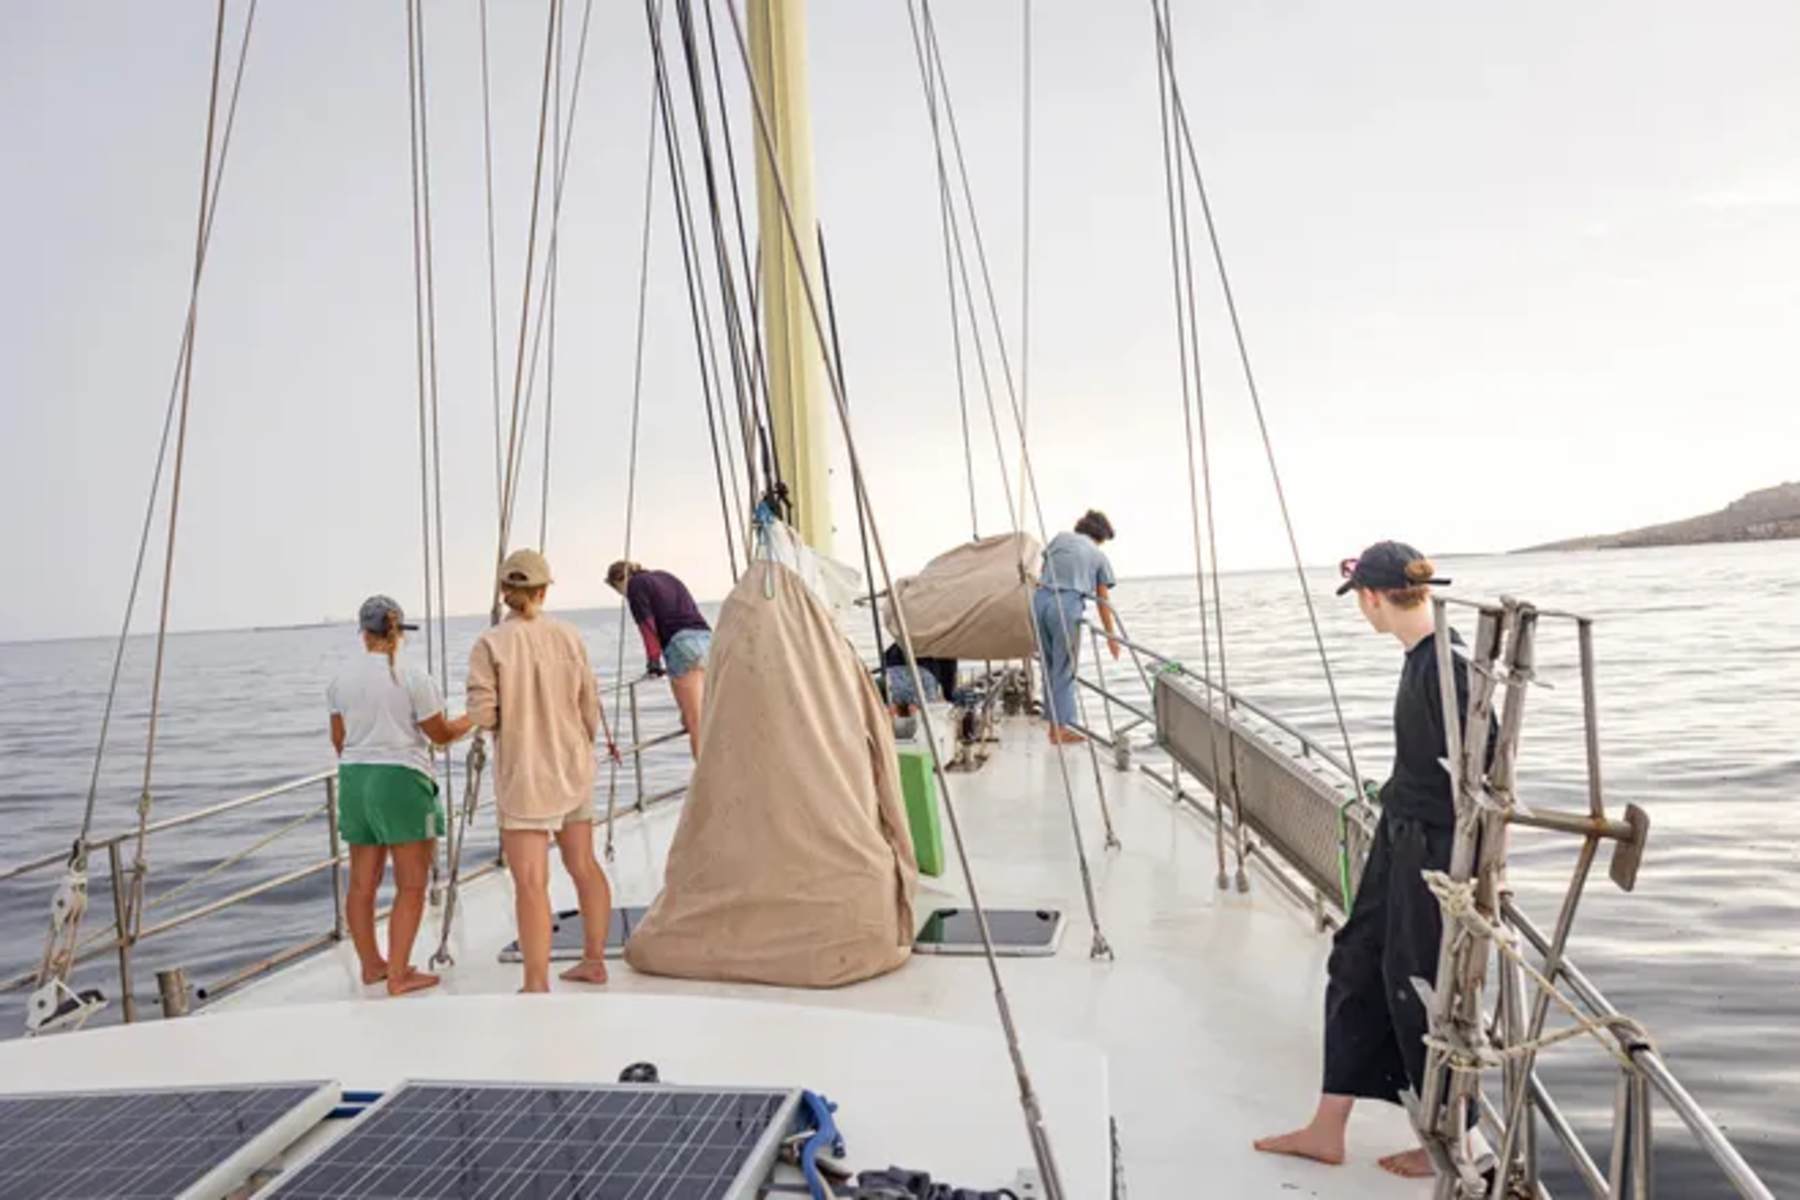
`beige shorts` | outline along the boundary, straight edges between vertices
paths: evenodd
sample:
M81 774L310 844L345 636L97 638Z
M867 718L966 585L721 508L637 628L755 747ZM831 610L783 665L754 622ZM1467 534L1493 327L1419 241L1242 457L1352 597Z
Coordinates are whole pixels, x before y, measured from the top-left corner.
M565 825L596 822L596 806L591 797L576 808L564 813L547 817L524 817L511 815L500 809L498 823L501 831L536 831L550 833L559 832Z

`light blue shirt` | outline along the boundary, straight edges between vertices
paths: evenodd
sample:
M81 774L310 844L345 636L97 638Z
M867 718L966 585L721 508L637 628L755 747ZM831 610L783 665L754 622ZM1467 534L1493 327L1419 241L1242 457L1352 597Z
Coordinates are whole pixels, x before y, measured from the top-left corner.
M1114 587L1116 583L1110 563L1098 545L1085 535L1064 531L1053 537L1043 553L1040 586L1054 591L1071 592L1087 598L1096 597L1098 586Z

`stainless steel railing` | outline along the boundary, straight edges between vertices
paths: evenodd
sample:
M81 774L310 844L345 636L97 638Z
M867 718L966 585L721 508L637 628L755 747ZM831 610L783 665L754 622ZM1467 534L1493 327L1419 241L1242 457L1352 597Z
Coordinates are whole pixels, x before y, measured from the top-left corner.
M149 823L144 835L159 840L165 835L256 810L265 810L317 789L315 801L285 814L277 830L145 900L145 915L160 914L134 930L127 904L130 871L126 848L138 838L135 828L89 842L90 862L103 857L111 895L110 913L78 943L71 969L111 956L115 966L108 978L115 983L123 1020L131 1024L141 1017L133 980L141 946L329 871L332 891L331 917L328 926L195 989L195 999L204 1004L344 939L345 850L339 834L337 780L335 770L305 775L264 789ZM325 842L318 857L291 863L217 897L160 916L173 902L193 894L199 885L310 829ZM636 793L627 809L635 813L685 792L685 784L647 795L643 754L687 736L682 729L643 737L637 689L646 679L628 683L630 743L619 747L620 757L631 764ZM63 850L0 868L0 884L43 876L46 899L53 888L49 877L68 867L69 851ZM0 979L0 996L25 992L38 982L37 967ZM464 886L502 867L498 855L461 875ZM616 787L618 771L609 771L608 789Z
M1134 766L1178 801L1245 840L1246 855L1258 861L1270 879L1317 915L1322 926L1339 924L1347 914L1339 888L1322 886L1316 861L1253 828L1247 813L1242 831L1232 828L1238 808L1220 798L1225 788L1211 785L1201 795L1183 785L1183 770L1205 783L1213 767L1201 759L1186 760L1168 741L1156 692L1163 686L1211 695L1217 726L1232 722L1258 738L1258 753L1286 751L1295 758L1295 772L1317 778L1321 765L1338 778L1338 789L1347 803L1360 797L1362 788L1341 758L1300 729L1163 654L1119 636L1122 645L1159 666L1170 678L1143 678L1151 693L1149 709L1107 684L1098 644L1091 659L1096 678L1079 677L1080 685L1103 700L1108 729L1087 731L1109 746L1127 741L1132 729L1152 724L1158 732L1154 749L1167 756L1166 763L1140 762ZM1622 1067L1611 1122L1613 1145L1603 1168L1534 1067L1526 1078L1508 1081L1523 1092L1523 1117L1513 1134L1532 1163L1523 1195L1549 1196L1536 1171L1538 1121L1557 1140L1590 1195L1607 1200L1649 1197L1653 1169L1652 1095L1686 1126L1698 1148L1739 1195L1753 1200L1773 1200L1773 1193L1678 1078L1654 1046L1641 1038L1621 1037L1616 1047L1629 1067ZM1535 956L1532 966L1576 1003L1585 1018L1602 1026L1618 1017L1618 1010L1564 952L1565 938L1546 937L1509 890L1502 893L1503 926ZM1313 804L1286 815L1320 823L1304 840L1313 845L1340 837L1331 805ZM1508 1145L1506 1114L1482 1089L1476 1095L1484 1134L1496 1145ZM1523 983L1502 977L1502 990L1515 1014L1523 1003ZM1550 815L1539 814L1517 823L1563 829ZM1508 1188L1507 1172L1498 1172L1493 1196L1512 1196ZM1577 895L1566 898L1558 932L1567 927ZM1123 727L1112 723L1113 706L1133 716ZM1484 1025L1504 1039L1503 1024L1484 1014ZM1584 674L1591 690L1591 653L1584 649ZM1255 783L1241 774L1235 781L1240 790ZM1575 831L1600 837L1599 824Z

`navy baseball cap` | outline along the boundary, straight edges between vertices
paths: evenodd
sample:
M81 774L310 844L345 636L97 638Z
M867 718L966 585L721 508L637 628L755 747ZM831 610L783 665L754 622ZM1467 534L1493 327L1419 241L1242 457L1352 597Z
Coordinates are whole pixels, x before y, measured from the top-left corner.
M1416 562L1427 561L1424 555L1410 545L1394 541L1383 541L1371 545L1356 558L1343 560L1340 564L1340 573L1344 581L1335 594L1341 596L1354 589L1381 591L1396 591L1424 585L1449 585L1452 580L1433 577L1422 580L1408 578L1407 567Z
M383 637L388 634L390 627L390 614L398 623L397 627L404 631L415 631L419 627L415 624L406 623L403 611L394 600L384 595L374 595L365 600L360 609L358 618L361 631Z

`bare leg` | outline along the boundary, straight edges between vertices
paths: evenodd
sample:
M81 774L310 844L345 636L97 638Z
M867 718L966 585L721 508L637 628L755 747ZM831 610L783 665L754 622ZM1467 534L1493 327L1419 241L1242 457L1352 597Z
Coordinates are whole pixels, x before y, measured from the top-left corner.
M350 845L350 874L345 915L347 927L361 965L361 978L365 986L380 982L388 976L388 963L382 958L375 934L375 905L377 893L386 870L388 850L384 845Z
M560 976L563 980L599 984L607 982L608 974L605 961L606 941L612 902L610 884L594 853L594 830L592 822L566 823L556 836L563 863L576 886L584 936L583 960Z
M548 888L548 833L536 830L503 830L502 835L503 852L514 883L516 917L524 969L524 991L530 993L549 992L549 969L553 919Z
M1295 1156L1333 1165L1340 1165L1345 1161L1346 1128L1354 1103L1354 1097L1327 1094L1322 1096L1312 1121L1302 1129L1282 1135L1257 1140L1254 1145L1257 1150L1269 1153Z
M411 953L423 916L436 841L427 839L393 846L390 850L395 876L396 894L389 920L389 967L387 989L391 996L433 987L439 982L438 976L414 969L411 965Z
M690 740L691 751L694 757L698 756L701 717L705 684L705 669L697 666L679 677L671 677L670 682L672 691Z

